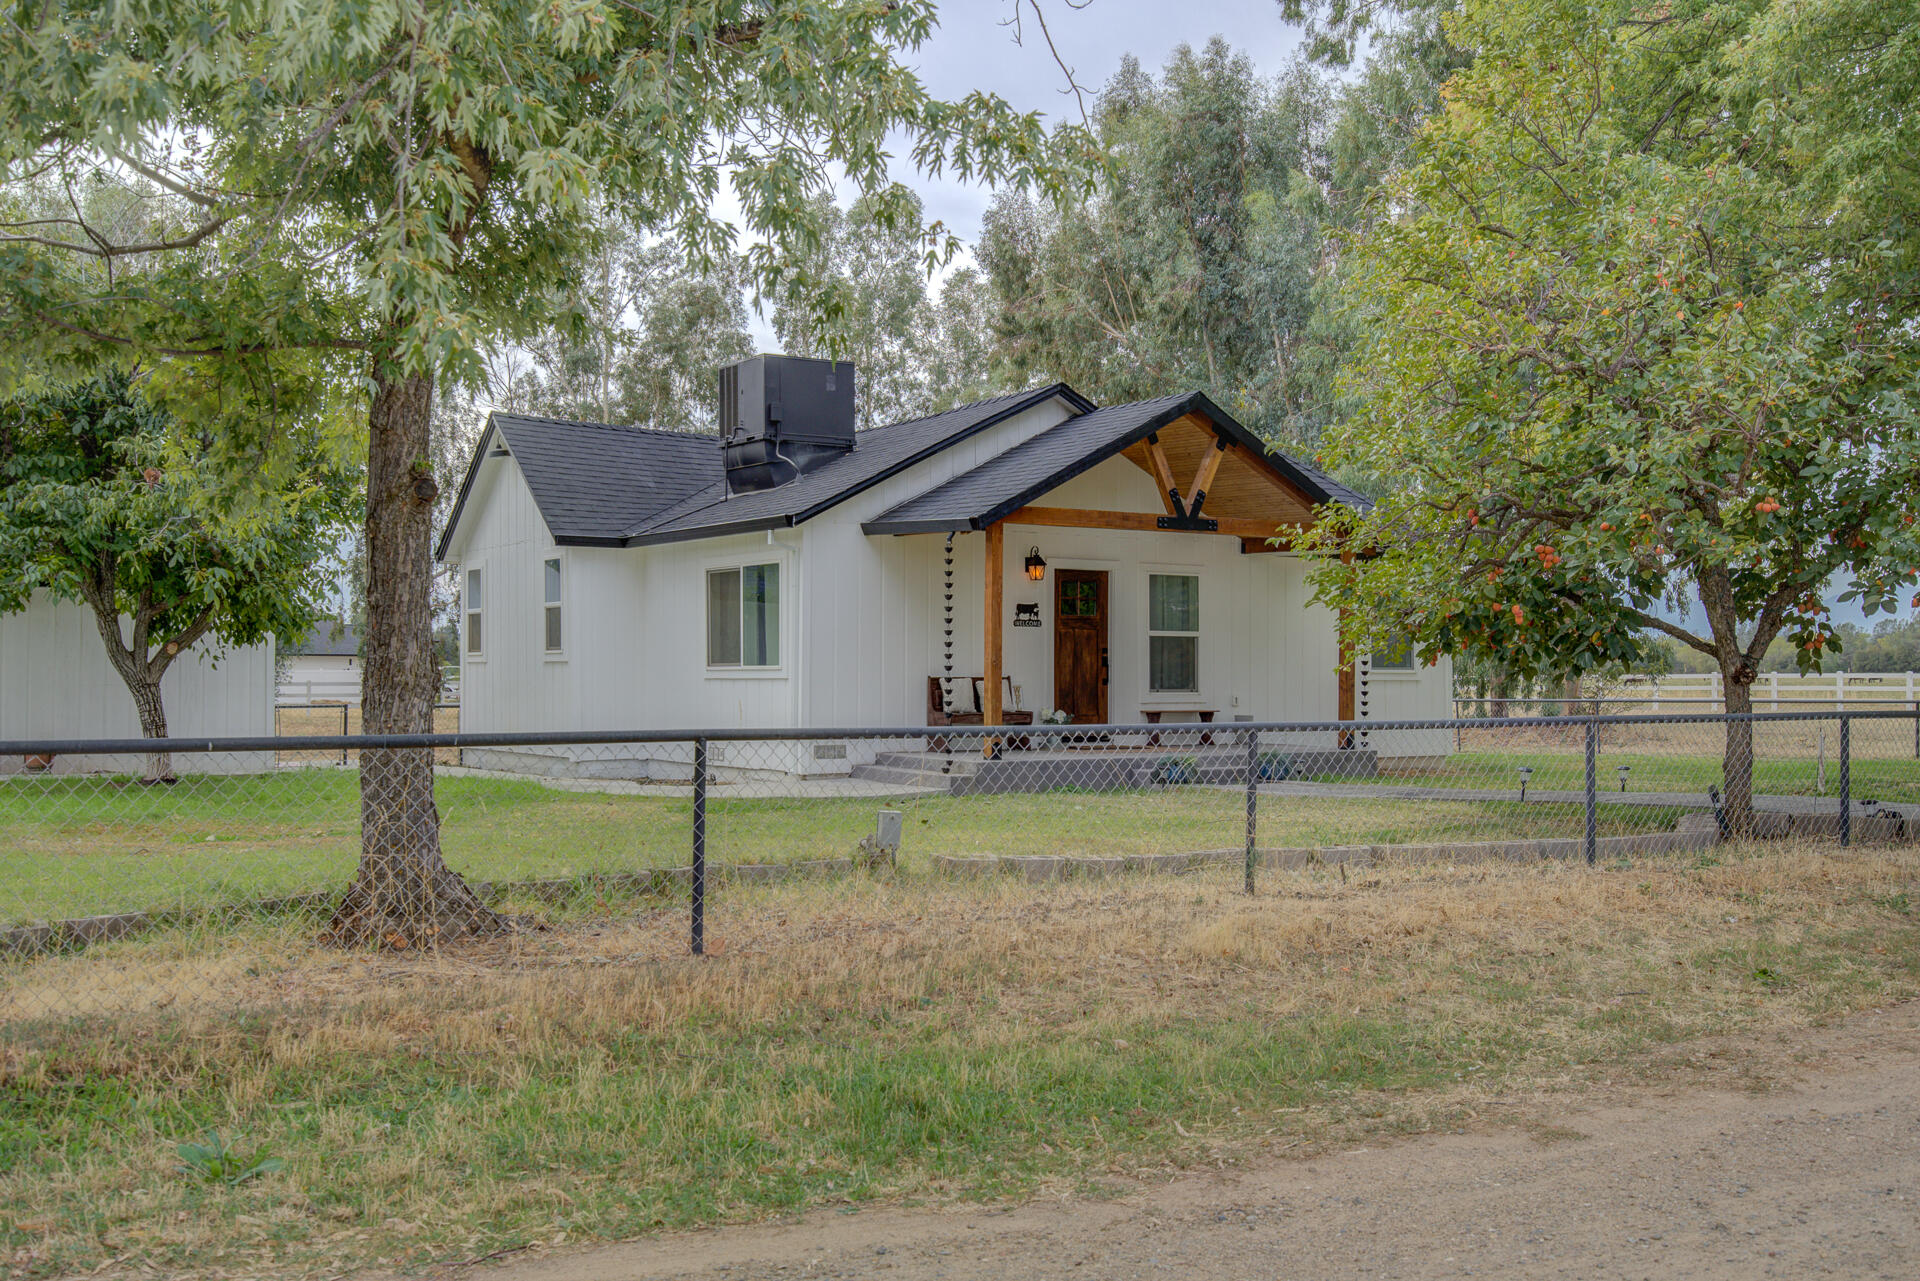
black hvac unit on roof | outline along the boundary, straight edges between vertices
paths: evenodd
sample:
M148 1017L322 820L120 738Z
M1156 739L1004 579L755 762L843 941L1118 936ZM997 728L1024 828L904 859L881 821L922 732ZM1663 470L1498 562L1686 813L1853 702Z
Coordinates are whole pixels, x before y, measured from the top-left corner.
M854 370L853 363L763 354L719 369L719 426L729 495L762 491L782 485L853 449L855 443Z

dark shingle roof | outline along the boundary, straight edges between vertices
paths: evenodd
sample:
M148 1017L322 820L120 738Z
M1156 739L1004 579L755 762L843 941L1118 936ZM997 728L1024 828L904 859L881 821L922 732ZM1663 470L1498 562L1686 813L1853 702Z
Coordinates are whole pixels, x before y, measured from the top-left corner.
M355 628L336 618L323 618L314 623L304 638L287 651L301 655L337 657L358 655L360 648L360 638Z
M434 556L444 559L481 465L497 434L510 450L556 542L567 545L617 546L631 529L723 476L719 441L715 435L603 424L497 412L490 416Z
M632 530L701 489L722 481L723 471L720 444L715 435L495 414L492 420L505 439L556 541L618 543Z
M855 449L777 488L728 497L722 474L679 503L628 529L625 544L634 546L796 525L914 464L985 428L1057 396L1065 398L1073 408L1083 410L1091 405L1062 383L1049 387L987 399L925 418L859 432Z
M984 400L936 415L861 432L853 450L776 489L728 497L719 440L711 435L493 413L435 555L444 558L484 457L497 435L511 452L555 541L563 545L639 546L796 525L986 428L1058 396L1076 412L1076 416L993 459L896 507L863 527L870 533L904 533L982 527L1191 410L1198 410L1317 499L1366 507L1367 500L1304 463L1271 450L1196 392L1099 410L1063 383L1043 388Z
M1335 502L1365 508L1371 505L1365 498L1312 467L1266 445L1200 393L1183 394L1099 409L1077 416L888 511L862 526L868 534L901 534L984 528L1191 411L1198 411L1237 444L1257 454L1316 502Z

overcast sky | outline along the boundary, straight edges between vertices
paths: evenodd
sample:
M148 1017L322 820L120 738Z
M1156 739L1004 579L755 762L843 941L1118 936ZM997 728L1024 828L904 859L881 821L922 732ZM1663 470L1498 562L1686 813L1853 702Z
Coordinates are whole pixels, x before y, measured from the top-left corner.
M1276 74L1293 55L1299 34L1281 21L1276 0L1090 0L1080 9L1065 0L1040 0L1054 43L1081 85L1095 91L1117 71L1124 55L1132 53L1156 73L1179 44L1200 47L1214 35L1224 36L1236 49L1248 54L1263 75ZM1017 44L1013 29L1005 24L1015 11L1015 0L942 0L939 9L941 24L927 44L907 59L934 95L954 100L976 90L998 94L1017 108L1077 120L1080 110L1032 17L1032 8L1020 0L1024 24ZM930 219L938 219L971 245L992 194L989 188L920 176L903 155L896 175L920 191ZM754 339L761 351L779 349L769 323L753 318Z

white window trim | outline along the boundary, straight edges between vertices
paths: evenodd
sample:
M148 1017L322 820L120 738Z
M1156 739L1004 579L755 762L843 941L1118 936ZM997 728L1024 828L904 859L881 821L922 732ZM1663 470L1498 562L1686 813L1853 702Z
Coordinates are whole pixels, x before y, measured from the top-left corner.
M787 633L789 613L788 588L790 578L789 559L783 556L744 556L714 561L702 566L701 601L702 605L700 641L704 661L707 657L709 592L708 581L714 573L742 572L742 589L744 593L744 570L749 567L772 566L777 569L780 583L780 622L776 642L779 648L780 662L772 665L717 665L706 661L706 680L723 680L784 679L787 674L786 666L789 644ZM744 658L745 607L741 600L741 651Z
M555 548L540 556L539 577L541 596L538 606L538 637L544 662L566 662L569 656L569 643L572 632L571 603L571 574L570 559L564 549ZM560 599L557 603L561 616L561 648L549 651L545 645L546 616L549 605L545 598L545 568L547 561L559 561L560 583Z
M1191 577L1197 581L1203 603L1206 597L1206 576L1199 565L1150 564L1142 566L1142 634L1145 639L1141 656L1142 706L1150 709L1164 706L1171 709L1190 707L1204 701L1206 644L1204 623L1206 607L1201 607L1200 625L1194 632L1156 632L1151 625L1151 578L1155 576ZM1195 640L1195 663L1196 689L1182 691L1152 689L1151 642L1155 635L1192 636Z
M1381 667L1370 652L1365 657L1369 678L1377 680L1409 681L1420 679L1422 667L1421 655L1417 647L1409 641L1410 663L1404 667L1391 666Z
M491 577L485 560L462 565L461 596L461 626L460 631L462 662L486 662L488 617L492 610L487 598L492 592ZM481 647L477 650L470 648L468 642L471 614L478 612L482 618ZM470 608L470 575L476 572L480 574L482 585L482 606L477 611Z

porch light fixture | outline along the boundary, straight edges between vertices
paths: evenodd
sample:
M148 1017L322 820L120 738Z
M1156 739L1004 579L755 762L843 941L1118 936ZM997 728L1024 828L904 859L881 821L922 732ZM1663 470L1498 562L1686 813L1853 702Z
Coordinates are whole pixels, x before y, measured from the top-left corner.
M1031 580L1037 582L1044 580L1046 563L1039 552L1037 546L1033 546L1025 560L1025 569L1027 577Z

